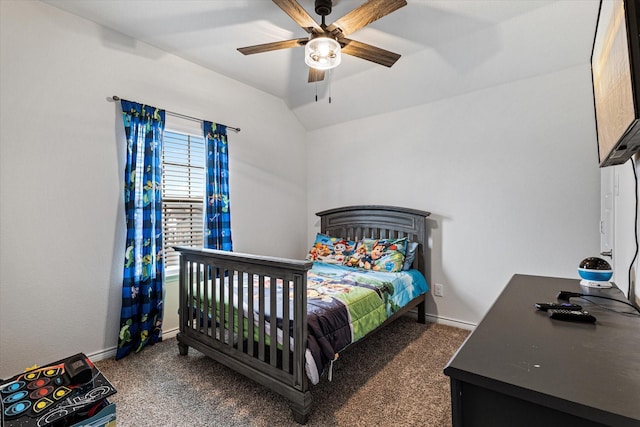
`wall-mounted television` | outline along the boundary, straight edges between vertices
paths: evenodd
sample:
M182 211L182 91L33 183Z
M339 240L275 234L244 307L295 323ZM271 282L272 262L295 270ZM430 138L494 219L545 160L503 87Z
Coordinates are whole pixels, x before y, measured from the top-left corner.
M640 0L601 0L591 58L591 65L597 136L600 167L624 164L635 152L640 151L640 41L639 25Z

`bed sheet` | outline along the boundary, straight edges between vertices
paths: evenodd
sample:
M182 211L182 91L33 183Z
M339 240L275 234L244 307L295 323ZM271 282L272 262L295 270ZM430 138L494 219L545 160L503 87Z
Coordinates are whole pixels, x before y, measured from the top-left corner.
M340 352L378 327L389 317L416 297L428 291L428 286L423 275L416 270L412 270L395 273L379 272L316 262L308 274L307 287L308 345L306 370L308 377L313 384L317 383L323 371L327 369Z

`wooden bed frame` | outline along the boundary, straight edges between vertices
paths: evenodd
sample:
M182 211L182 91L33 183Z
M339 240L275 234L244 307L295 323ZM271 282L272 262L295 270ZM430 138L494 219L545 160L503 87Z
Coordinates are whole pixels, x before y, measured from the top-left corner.
M177 336L180 355L186 355L191 347L265 386L288 399L296 422L306 424L311 408L310 384L305 371L305 354L307 347L307 274L313 262L213 250L179 247L175 249L180 253L179 306L180 331ZM420 244L412 267L421 271L430 284L430 229L427 223L428 212L400 207L368 205L337 208L317 213L321 220L321 233L356 241L365 238L398 238L405 237ZM276 327L268 335L265 329L265 316L261 313L255 317L251 309L246 318L242 312L216 302L202 282L223 283L216 292L233 296L233 280L215 282L215 278L236 275L241 278L244 273L256 279L259 305L264 308L265 278L282 280L284 286L288 286L293 296L293 313L289 313L288 292L283 292L282 308L284 325L293 319L293 344L284 338L281 346L269 345L267 341L277 342ZM426 293L413 300L405 307L384 322L380 328L417 306L419 323L426 323ZM244 297L240 285L238 299L247 298L250 306L255 302L251 291ZM276 312L276 302L274 298L269 311ZM210 317L200 308L207 306ZM222 322L210 321L217 318L226 320Z

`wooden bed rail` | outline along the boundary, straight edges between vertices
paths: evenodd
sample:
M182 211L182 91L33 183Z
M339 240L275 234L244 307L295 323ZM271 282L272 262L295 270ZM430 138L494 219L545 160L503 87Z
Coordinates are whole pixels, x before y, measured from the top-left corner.
M258 256L214 250L175 247L180 256L179 296L180 302L178 343L180 354L186 355L191 346L237 371L276 391L291 401L294 414L299 422L305 422L310 408L310 397L308 380L305 370L305 358L307 346L307 271L314 265L310 261ZM269 323L270 317L264 313L281 313L283 331L279 337L277 326ZM281 301L271 297L271 290L277 285L283 288ZM288 338L286 325L291 325L292 337Z

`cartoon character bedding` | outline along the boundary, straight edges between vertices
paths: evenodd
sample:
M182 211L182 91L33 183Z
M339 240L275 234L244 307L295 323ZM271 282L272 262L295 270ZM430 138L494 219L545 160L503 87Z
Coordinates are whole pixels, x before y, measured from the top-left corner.
M308 257L315 262L307 277L307 307L308 345L306 353L306 373L312 384L317 384L323 372L327 370L330 377L332 363L344 349L378 327L388 318L415 298L429 290L424 276L418 271L410 268L411 255L406 248L412 246L402 239L351 242L319 234ZM267 277L264 288L264 301L265 335L269 337L271 324L270 301L272 288ZM282 345L283 329L281 308L283 286L278 282L276 293L278 312L276 316L278 347ZM245 336L247 330L249 281L245 275L242 279L242 287ZM253 317L256 327L258 320L258 294L254 298ZM238 278L235 274L233 287L236 291L233 300L234 306L238 307ZM289 289L290 312L293 313L293 289ZM290 320L288 335L293 340L293 320ZM255 282L251 286L254 293L259 292ZM211 322L211 308L208 308L209 318ZM225 306L229 302L225 296ZM237 320L234 327L237 333Z
M307 374L312 384L316 384L322 372L329 367L332 361L337 358L339 352L377 328L389 317L410 301L428 290L425 278L416 270L411 270L396 272L382 272L356 269L346 266L316 262L308 274L307 286L308 346L306 361Z

